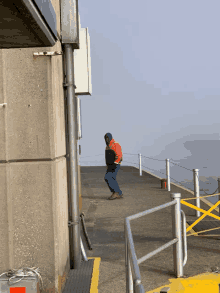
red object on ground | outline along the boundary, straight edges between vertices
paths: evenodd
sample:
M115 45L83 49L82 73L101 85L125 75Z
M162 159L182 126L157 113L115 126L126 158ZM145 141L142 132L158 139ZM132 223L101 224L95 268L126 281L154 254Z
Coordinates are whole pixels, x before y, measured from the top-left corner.
M26 287L11 287L10 289L10 293L26 293Z
M165 183L165 189L166 187L166 181Z

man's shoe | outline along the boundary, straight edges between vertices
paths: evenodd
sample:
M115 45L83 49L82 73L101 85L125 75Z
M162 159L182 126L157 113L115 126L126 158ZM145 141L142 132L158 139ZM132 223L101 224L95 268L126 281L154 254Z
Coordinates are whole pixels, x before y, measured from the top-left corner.
M112 200L117 199L121 199L122 197L118 194L120 193L116 193L112 194L112 196L108 199Z
M114 191L112 194L108 199L111 200L114 194Z
M123 194L119 195L119 193L117 193L118 198L123 198Z

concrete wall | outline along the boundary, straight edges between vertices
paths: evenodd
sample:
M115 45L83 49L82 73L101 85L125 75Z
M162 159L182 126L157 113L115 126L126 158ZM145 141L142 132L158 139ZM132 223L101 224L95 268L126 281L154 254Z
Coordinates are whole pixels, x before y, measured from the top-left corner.
M8 49L0 50L0 103L8 103L5 108L0 107L0 233L0 274L10 269L15 269L25 267L39 267L44 285L44 292L60 292L63 288L70 268L69 259L68 203L66 169L65 120L64 109L62 56L44 56L33 59L33 52L52 51L61 51L61 45L58 41L55 46L46 48ZM58 27L56 27L60 34L60 12L59 0L52 1L56 12Z

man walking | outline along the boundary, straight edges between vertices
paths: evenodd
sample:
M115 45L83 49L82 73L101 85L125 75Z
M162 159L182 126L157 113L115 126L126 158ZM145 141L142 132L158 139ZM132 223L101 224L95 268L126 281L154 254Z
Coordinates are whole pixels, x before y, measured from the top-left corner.
M120 168L120 164L121 164L123 158L122 151L120 144L113 139L111 133L106 133L104 137L106 144L105 157L106 161L107 169L105 176L105 180L109 188L112 193L112 195L108 198L109 200L120 199L123 197L122 191L121 191L117 182L116 179L117 174Z

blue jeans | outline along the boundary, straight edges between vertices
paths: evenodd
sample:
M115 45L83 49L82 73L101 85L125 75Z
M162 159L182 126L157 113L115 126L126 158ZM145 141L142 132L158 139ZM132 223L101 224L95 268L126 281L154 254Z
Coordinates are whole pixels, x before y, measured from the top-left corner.
M115 169L113 169L111 165L109 166L108 167L107 172L106 170L105 178L104 178L111 192L118 192L120 196L122 193L122 191L121 191L117 182L116 179L117 174L120 168L120 164L117 164Z

